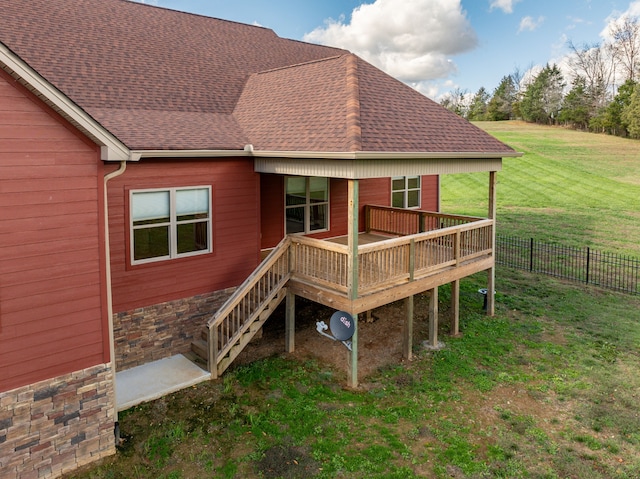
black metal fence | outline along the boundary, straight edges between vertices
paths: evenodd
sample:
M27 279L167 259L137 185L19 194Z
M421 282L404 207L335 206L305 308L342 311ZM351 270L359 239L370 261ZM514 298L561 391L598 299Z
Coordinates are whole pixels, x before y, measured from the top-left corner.
M546 274L560 278L633 294L640 294L640 259L622 255L593 250L588 247L578 248L551 244L531 239L512 237L496 236L496 263L510 267Z

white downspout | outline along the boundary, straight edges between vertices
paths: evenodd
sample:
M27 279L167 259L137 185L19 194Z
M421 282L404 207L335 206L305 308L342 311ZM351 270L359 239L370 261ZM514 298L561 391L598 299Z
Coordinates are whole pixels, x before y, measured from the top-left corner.
M103 190L104 196L104 223L105 245L106 275L106 284L107 306L109 337L109 341L111 364L113 387L113 399L116 442L119 438L118 417L118 411L116 401L117 397L116 392L116 369L115 346L113 327L112 281L111 276L110 248L109 233L109 214L108 203L107 184L110 180L123 174L126 169L126 161L121 161L118 169L104 176L104 186Z

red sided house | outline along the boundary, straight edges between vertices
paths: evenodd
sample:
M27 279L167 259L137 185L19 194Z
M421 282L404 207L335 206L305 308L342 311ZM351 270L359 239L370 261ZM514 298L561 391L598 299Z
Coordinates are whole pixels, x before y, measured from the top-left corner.
M437 287L452 282L456 319L458 280L479 271L488 270L488 290L493 292L495 184L504 157L518 156L513 150L348 51L279 38L272 30L119 0L0 0L0 451L0 477L53 477L114 452L117 411L130 406L136 388L115 377L198 350L204 358L196 381L219 376L281 301L287 301L286 349L294 350L295 296L301 296L355 316L376 307L431 290L431 342L437 343ZM488 218L464 217L439 213L438 178L443 173L488 172ZM357 386L358 328L352 336L348 381ZM411 354L410 335L405 334L405 355ZM406 329L410 331L412 307L407 307ZM493 313L493 297L488 296L488 312Z

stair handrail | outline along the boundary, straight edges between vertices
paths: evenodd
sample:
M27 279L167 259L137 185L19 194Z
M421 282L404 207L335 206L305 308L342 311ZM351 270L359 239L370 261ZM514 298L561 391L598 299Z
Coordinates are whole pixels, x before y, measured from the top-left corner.
M238 329L227 345L218 350L217 328L233 310L245 297L257 283L269 273L274 265L285 255L289 253L291 242L290 237L286 236L279 243L223 304L207 322L209 351L208 368L215 378L217 374L217 358L224 355L230 349L237 338L241 337L244 331L251 325L251 321L245 321ZM256 309L268 302L270 298L286 284L291 274L291 268L287 267L286 273L278 283L274 284L272 290L267 293Z

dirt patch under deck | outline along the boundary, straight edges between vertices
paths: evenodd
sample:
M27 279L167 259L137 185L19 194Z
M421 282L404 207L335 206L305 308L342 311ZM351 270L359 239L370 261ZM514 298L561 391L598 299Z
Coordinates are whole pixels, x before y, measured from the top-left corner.
M405 318L404 301L399 301L373 310L371 321L367 321L366 314L359 315L358 328L358 376L361 381L384 366L402 363L402 337ZM351 353L343 344L320 335L316 329L316 321L323 321L327 324L335 310L298 297L296 301L295 357L302 359L312 357L346 375L348 370L348 358ZM276 354L285 354L285 333L284 304L282 304L265 323L261 338L253 340L238 357L232 366L245 364ZM429 293L425 293L414 296L413 347L420 346L428 337L428 313ZM447 334L450 318L449 311L441 309L439 315L440 335ZM439 338L446 341L446 335Z

